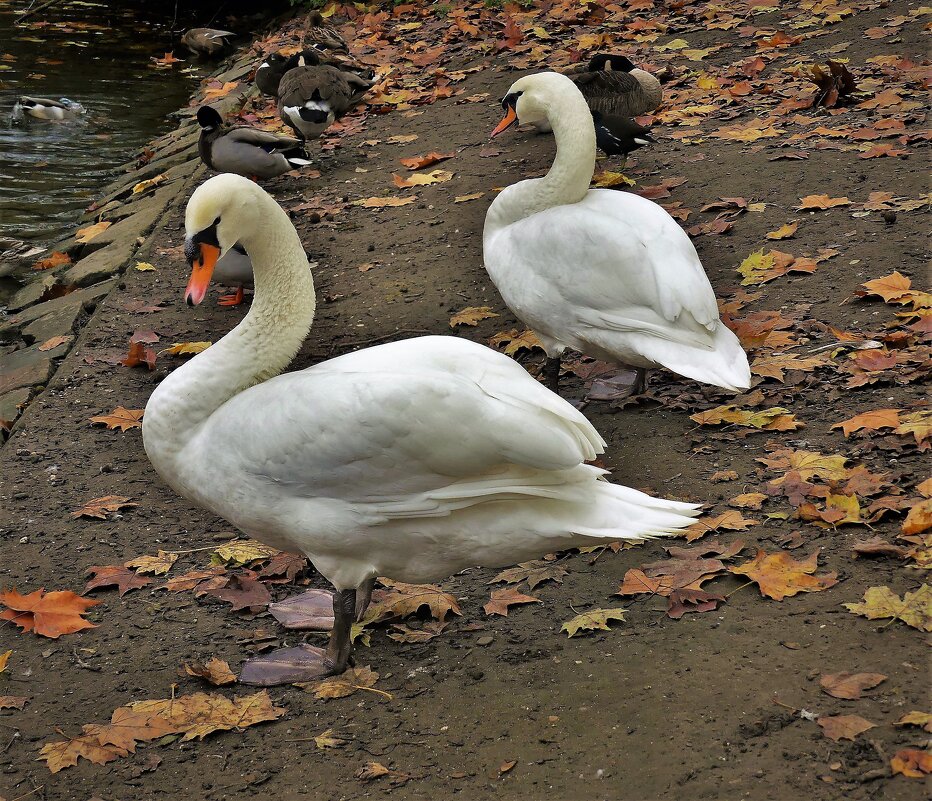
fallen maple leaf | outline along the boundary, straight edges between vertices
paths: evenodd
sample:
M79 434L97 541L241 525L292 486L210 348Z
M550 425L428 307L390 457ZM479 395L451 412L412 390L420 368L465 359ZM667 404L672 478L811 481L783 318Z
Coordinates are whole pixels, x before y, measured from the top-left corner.
M837 207L850 205L851 201L846 197L832 198L825 193L820 195L809 195L802 198L797 210L824 210Z
M901 423L894 432L903 435L913 434L916 444L922 445L924 441L932 436L932 410L921 410L913 413L901 416Z
M553 581L557 583L562 583L563 576L567 575L568 571L555 562L538 560L522 563L515 567L506 569L487 582L489 584L501 582L516 584L526 580L530 591L545 581Z
M485 306L481 307L471 307L465 308L453 315L450 319L449 324L451 328L461 325L476 326L479 321L500 316L492 311L491 307Z
M848 603L842 604L851 612L873 619L891 618L900 620L909 626L927 632L932 631L932 587L924 583L917 591L905 593L902 599L885 586L878 586L867 588L862 603Z
M379 599L371 604L364 618L365 623L411 615L416 613L422 607L427 607L431 615L438 620L444 620L449 611L458 616L462 614L456 598L433 585L416 585L380 579L381 583L387 587L387 591L377 591Z
M770 457L761 457L756 460L773 470L794 471L805 480L815 477L831 480L839 480L847 478L850 472L844 465L848 461L848 457L841 455L826 455L819 452L813 452L801 450L795 451L787 449L780 449L773 452ZM779 486L784 477L771 483Z
M70 513L74 518L84 517L98 519L108 519L110 513L117 512L125 508L129 508L139 506L135 503L131 503L129 497L109 495L89 500L85 505Z
M130 429L137 428L142 428L141 423L145 409L127 409L121 406L119 406L108 414L90 418L91 424L101 424L112 430L118 428L123 432Z
M61 636L97 626L82 618L91 607L98 605L99 601L82 597L70 591L53 591L47 593L41 588L25 596L13 589L0 593L0 604L8 607L0 612L0 620L9 620L26 632L31 631L41 636L56 639Z
M701 518L683 531L688 543L696 540L713 531L722 530L747 530L750 526L759 524L756 520L744 518L740 511L728 510L718 515Z
M855 673L841 672L836 674L824 674L820 679L820 685L825 692L832 697L851 700L861 698L864 690L871 689L877 686L887 678L885 674L873 673Z
M83 757L95 764L105 764L116 759L127 756L129 752L125 749L114 746L102 746L95 734L86 734L63 741L58 741L45 745L41 750L38 759L45 761L50 772L54 774L65 768L77 765L78 759Z
M160 716L152 712L137 711L126 707L119 707L112 712L110 724L90 724L83 726L84 734L94 736L101 746L114 746L129 752L134 752L138 742L145 742L178 732L177 728Z
M217 548L214 552L212 558L212 563L239 566L252 564L256 562L268 560L281 552L277 549L255 540L233 540Z
M766 238L770 240L779 240L791 238L796 233L799 223L788 223L783 225L779 228L766 234Z
M611 188L617 186L633 186L637 183L620 172L603 171L594 175L592 179L592 185L598 188Z
M186 675L196 677L203 678L215 686L221 686L236 683L236 677L227 662L216 657L212 657L205 662L183 663L183 669Z
M354 201L352 205L357 205L368 208L398 207L414 203L418 198L414 195L402 198L394 197L371 197L366 199Z
M927 713L919 711L912 711L902 716L897 722L892 725L899 726L915 726L920 727L928 733L932 733L932 713Z
M468 195L455 196L454 203L461 203L479 199L485 195L485 192L475 192L477 193L467 194Z
M144 343L130 341L127 357L121 362L124 366L132 368L137 366L144 365L150 370L154 370L157 357L154 349L147 347Z
M221 587L197 588L196 595L208 595L231 604L231 611L237 611L247 609L255 612L263 610L273 600L266 585L254 578L255 574L248 570L246 574L235 574Z
M306 567L307 559L303 554L297 554L286 552L279 552L272 557L267 564L259 570L258 577L270 583L289 583L294 580L301 571Z
M159 355L165 354L174 355L194 355L204 351L213 344L209 341L200 341L196 342L188 342L174 343L166 349L160 351Z
M875 431L886 428L896 428L900 425L899 410L895 409L884 408L874 410L859 414L831 426L832 429L841 428L846 437L859 430Z
M355 772L354 776L363 781L371 781L387 777L392 785L401 785L408 781L411 777L407 774L402 773L398 771L390 769L377 762L367 762L364 766Z
M920 534L932 528L932 499L926 498L911 507L902 525L902 530L903 534L908 535Z
M8 696L0 695L0 709L6 709L10 708L19 710L23 710L26 704L30 700L28 697L14 696Z
M483 609L488 616L493 614L507 616L510 605L534 603L541 603L540 599L529 595L522 594L516 588L508 587L496 589L492 591L490 601L484 605Z
M391 698L391 694L373 688L380 675L366 666L362 667L350 667L343 674L315 682L299 683L295 685L312 692L317 699L326 700L347 697L360 690L368 690Z
M802 561L795 560L790 553L783 551L770 554L760 549L753 560L738 566L728 566L728 570L733 573L747 576L752 582L757 583L762 595L779 601L802 592L816 592L825 590L838 583L837 573L833 572L819 576L813 575L817 568L818 550Z
M932 772L932 752L914 748L906 748L898 751L891 759L891 770L894 775L901 774L910 778L922 778Z
M72 263L72 259L67 253L55 251L45 258L38 261L32 265L32 269L36 271L42 271L55 268L64 265Z
M510 331L497 333L489 341L489 345L493 347L502 349L506 355L513 356L523 349L529 350L538 349L543 350L543 346L538 337L531 330L527 330L520 332L516 329L511 329ZM504 348L500 347L504 344Z
M414 173L406 178L393 173L393 181L395 185L400 188L408 188L416 186L426 186L450 181L454 176L453 172L437 169L427 173Z
M218 577L226 573L223 567L218 566L206 569L190 571L182 575L168 580L165 584L154 588L156 590L165 590L175 592L190 590L198 587L201 583Z
M78 230L75 237L76 241L83 244L87 243L92 240L112 225L112 223L107 221L103 221Z
M827 354L818 355L811 357L801 357L794 354L773 354L769 356L762 356L755 358L751 364L751 373L766 378L773 378L779 381L784 381L786 370L797 370L809 372L818 367L826 365L830 360Z
M838 105L840 101L848 98L858 89L854 77L844 64L828 59L825 65L812 64L803 70L806 77L818 86L819 90L814 100L814 105L832 108Z
M150 556L146 555L135 558L124 563L127 568L133 568L140 574L150 573L156 575L161 575L166 574L178 558L177 554L159 550L156 556Z
M886 276L863 283L862 285L866 291L856 293L860 296L878 295L886 302L899 302L910 294L911 279L901 274L897 271Z
M719 603L726 600L725 596L710 593L700 589L678 588L671 591L668 598L668 606L666 613L670 618L678 620L685 614L689 612L703 613L716 610Z
M112 566L94 566L87 569L86 573L93 576L86 584L83 592L88 592L98 588L105 587L118 586L120 598L131 590L140 588L150 584L151 580L138 575L124 566Z
M335 748L341 747L346 744L347 741L338 737L333 736L333 732L332 729L328 729L320 734L313 737L315 744L318 749L322 749L334 747Z
M8 664L9 659L14 650L10 649L0 654L0 673L4 672Z
M161 700L140 701L129 704L128 708L136 712L158 715L178 732L184 732L183 740L201 739L213 732L251 726L262 722L276 720L286 712L284 708L274 706L267 691L263 690L249 696L235 696L232 700L218 694L198 693Z
M701 425L716 425L726 423L732 423L762 430L791 431L802 428L804 424L797 420L787 409L780 407L774 407L758 411L746 409L740 409L734 405L723 405L710 410L691 415L690 419Z
M841 715L839 716L820 716L817 721L826 737L836 742L843 739L855 740L858 735L876 726L859 715Z
M561 625L561 631L566 631L569 637L573 637L581 631L610 630L609 621L613 620L624 621L624 616L627 610L619 608L609 609L598 608L582 613Z
M454 157L457 152L443 153L432 151L427 154L400 159L401 163L410 170L414 170L421 169Z
M46 352L54 349L73 340L73 336L69 335L60 335L47 339L38 346L38 350L42 352Z
M413 629L406 625L402 624L392 624L392 628L396 629L396 632L390 632L387 636L391 639L403 643L421 643L426 642L440 635L450 624L446 622L434 621L426 621L420 629Z

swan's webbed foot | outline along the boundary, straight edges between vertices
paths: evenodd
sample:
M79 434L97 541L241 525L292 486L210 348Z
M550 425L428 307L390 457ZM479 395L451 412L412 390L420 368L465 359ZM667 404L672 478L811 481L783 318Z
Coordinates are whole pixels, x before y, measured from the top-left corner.
M244 301L244 291L242 286L239 286L234 293L224 295L219 298L218 305L228 307L236 306L242 304Z
M557 357L548 357L545 362L542 371L545 381L545 385L554 393L559 394L559 383L561 367L561 359L558 355Z

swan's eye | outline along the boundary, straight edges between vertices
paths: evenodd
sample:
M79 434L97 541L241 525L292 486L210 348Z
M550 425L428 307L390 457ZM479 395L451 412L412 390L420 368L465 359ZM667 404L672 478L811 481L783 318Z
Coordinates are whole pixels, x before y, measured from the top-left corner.
M515 108L519 97L524 93L520 91L507 94L501 101L502 108L506 111L509 107Z

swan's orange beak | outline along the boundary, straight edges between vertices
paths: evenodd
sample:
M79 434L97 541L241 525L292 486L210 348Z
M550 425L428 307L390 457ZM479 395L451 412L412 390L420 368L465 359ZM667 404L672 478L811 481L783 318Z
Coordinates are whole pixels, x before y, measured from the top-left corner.
M512 125L517 122L518 118L514 107L508 106L505 116L492 132L490 135L490 139L495 137L503 132Z
M193 306L201 303L206 295L213 271L220 254L220 248L204 243L197 243L198 251L191 263L192 270L185 292L185 299L188 305Z

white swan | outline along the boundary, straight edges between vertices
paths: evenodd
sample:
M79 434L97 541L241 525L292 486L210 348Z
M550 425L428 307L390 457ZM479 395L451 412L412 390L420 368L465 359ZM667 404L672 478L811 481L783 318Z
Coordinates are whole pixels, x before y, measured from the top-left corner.
M514 361L484 346L455 337L427 336L360 350L300 371L279 375L296 354L311 326L315 307L313 280L302 244L283 210L259 186L239 176L219 175L196 189L187 206L185 251L194 266L186 294L189 304L202 300L215 259L238 241L250 252L254 266L255 296L249 313L233 331L169 375L154 391L144 412L144 447L156 471L180 494L272 546L306 554L337 590L333 597L334 627L327 651L318 654L321 675L344 671L350 652L349 629L354 612L364 608L375 577L384 576L408 582L433 581L473 565L501 566L587 542L660 536L688 525L697 513L694 505L659 499L600 479L605 471L584 463L603 451L604 441L582 414L534 380Z
M589 188L595 160L596 139L588 104L570 78L553 72L523 77L512 85L502 103L507 115L493 132L496 136L520 118L521 123L550 122L556 138L557 154L546 177L522 181L503 190L488 209L484 231L484 258L487 271L510 309L540 336L549 358L546 370L551 388L556 388L560 356L567 347L604 360L638 367L638 391L644 391L645 368L662 366L681 375L733 391L750 387L750 366L736 336L720 321L715 296L692 242L668 213L655 203L628 192Z

